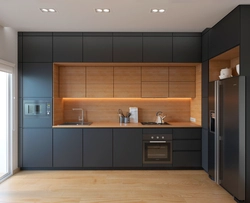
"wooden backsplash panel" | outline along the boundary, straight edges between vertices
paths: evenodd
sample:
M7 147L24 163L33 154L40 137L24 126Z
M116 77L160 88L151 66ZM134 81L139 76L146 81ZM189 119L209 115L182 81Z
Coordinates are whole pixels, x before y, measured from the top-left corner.
M169 67L169 81L176 82L180 81L185 82L189 82L193 81L194 83L196 76L196 67Z
M64 121L63 117L64 115L63 106L64 108L63 103L63 99L61 98L53 98L53 124L56 125L63 123Z
M145 82L164 82L168 81L168 67L142 67L142 81Z
M84 113L85 121L99 121L97 122L105 121L118 122L118 109L122 109L125 114L129 109L129 107L138 107L139 113L139 121L155 121L155 116L157 111L162 111L166 116L165 121L189 121L190 117L190 103L191 99L64 99L64 122L70 122L77 121L80 114L80 112L72 111L72 108L82 108L85 110Z
M53 68L53 97L57 97L55 98L59 97L59 70L58 66L54 65Z
M123 83L127 84L132 83L141 83L141 67L114 67L114 83Z

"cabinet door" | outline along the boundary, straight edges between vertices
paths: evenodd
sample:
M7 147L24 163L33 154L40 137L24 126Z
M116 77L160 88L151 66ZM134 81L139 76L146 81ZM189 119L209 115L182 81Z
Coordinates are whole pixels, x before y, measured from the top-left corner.
M201 34L199 33L173 33L173 62L201 62Z
M53 132L53 166L56 167L82 167L82 129L54 129Z
M172 33L144 33L143 36L143 62L172 62L172 48L173 46Z
M142 62L142 34L140 33L131 33L133 34L127 33L114 33L113 36L113 61L116 62Z
M52 167L52 129L40 129L36 128L38 129L23 129L23 167Z
M50 63L23 63L23 97L52 97L52 64Z
M203 31L202 34L202 62L209 60L209 37L210 29L207 29Z
M114 97L119 98L136 98L141 97L141 67L114 67Z
M112 37L112 33L87 33L89 34L84 33L83 44L83 61L86 62L112 62L112 55L113 47L112 49L113 42Z
M84 139L83 142L83 166L86 167L112 167L112 129L84 129L83 134Z
M82 33L53 33L53 62L81 62L83 61L82 58L83 53L82 48L82 43L83 39L82 38Z
M190 139L197 140L201 139L201 128L184 128L182 129L173 129L173 139L176 140L188 140Z
M30 32L32 33L23 33L23 62L52 62L52 33L47 32L43 33L34 33Z
M18 63L22 63L23 59L23 34L19 32L18 35Z
M114 129L113 132L113 166L116 167L142 167L142 129Z
M240 18L240 7L237 7L230 13L226 16L219 22L210 30L209 51L210 58L212 58L236 46L240 44L240 31L241 27Z
M173 154L173 167L201 167L201 152L199 151L174 151Z

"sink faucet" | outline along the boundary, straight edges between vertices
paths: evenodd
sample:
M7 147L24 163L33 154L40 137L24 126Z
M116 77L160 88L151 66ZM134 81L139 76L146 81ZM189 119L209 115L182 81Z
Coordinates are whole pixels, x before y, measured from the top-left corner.
M82 124L84 122L83 109L81 108L74 108L71 110L75 110L73 111L77 110L81 111L81 115L82 113L81 118L79 115L78 119Z

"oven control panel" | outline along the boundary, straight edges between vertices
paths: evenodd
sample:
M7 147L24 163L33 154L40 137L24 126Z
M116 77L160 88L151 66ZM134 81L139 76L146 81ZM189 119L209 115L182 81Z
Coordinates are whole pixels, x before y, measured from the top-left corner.
M172 140L172 134L143 134L143 140L148 141L159 141Z

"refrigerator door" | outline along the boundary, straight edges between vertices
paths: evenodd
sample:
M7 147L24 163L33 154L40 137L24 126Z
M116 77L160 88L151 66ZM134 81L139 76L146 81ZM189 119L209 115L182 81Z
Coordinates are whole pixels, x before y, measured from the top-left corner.
M219 177L222 187L223 187L239 200L244 200L245 196L245 182L241 179L245 179L245 172L241 170L245 169L245 153L244 136L240 132L240 122L244 120L244 115L242 115L242 110L240 110L240 105L244 105L241 101L243 96L239 90L244 88L244 84L240 84L239 77L233 77L235 78L226 79L221 81L220 89L219 102L219 112L220 116L219 125L219 133L221 137L220 144L220 152Z

